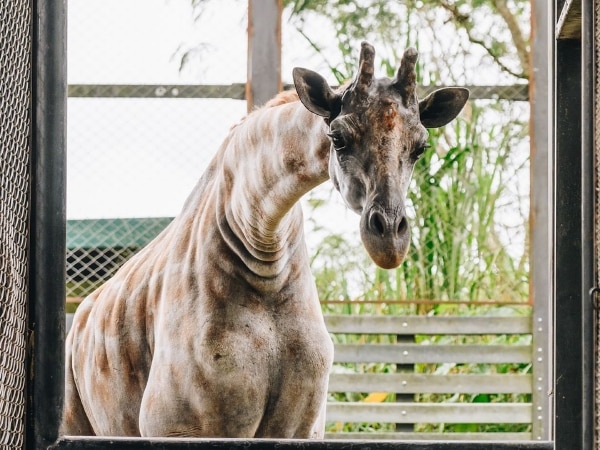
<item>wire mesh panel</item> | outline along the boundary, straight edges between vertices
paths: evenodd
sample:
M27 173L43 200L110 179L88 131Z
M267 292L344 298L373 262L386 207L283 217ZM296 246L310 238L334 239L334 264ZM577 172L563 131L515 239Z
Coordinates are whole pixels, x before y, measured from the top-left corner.
M161 0L71 0L69 4L69 102L68 106L67 277L67 297L83 298L109 278L127 259L153 239L180 210L185 200L232 125L246 114L245 89L245 3L229 0L213 5L204 11L203 19L195 19L191 2L165 2ZM215 23L227 25L218 28Z
M110 218L112 219L69 220L67 224L67 258L66 262L68 273L67 288L68 296L78 300L111 278L121 265L162 231L170 222L171 218L153 218L135 219Z
M0 446L6 449L23 447L24 440L26 332L27 322L28 250L29 171L31 118L30 114L31 94L30 80L32 39L31 34L32 10L29 0L3 2L0 11L0 130L0 255Z

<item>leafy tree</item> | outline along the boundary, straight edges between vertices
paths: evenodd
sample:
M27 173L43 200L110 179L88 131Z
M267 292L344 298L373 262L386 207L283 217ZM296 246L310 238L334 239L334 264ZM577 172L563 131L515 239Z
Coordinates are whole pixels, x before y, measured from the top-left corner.
M477 80L482 62L491 71L490 76L503 74L502 81L528 80L529 74L529 34L530 0L283 0L284 14L287 18L287 25L292 26L326 62L339 82L348 78L354 73L359 41L366 39L377 43L377 49L384 47L382 64L391 72L404 47L411 45L425 51L421 59L428 65L430 74L437 74L441 79L421 80L430 84L453 82L471 83ZM195 20L201 16L205 6L213 0L190 0ZM333 46L329 35L320 27L316 28L309 26L315 18L325 21L328 30L333 30ZM182 53L181 58L183 63L200 49L191 48L188 53ZM476 75L459 69L464 65L479 68ZM333 47L339 51L335 58L328 57Z
M373 0L356 1L344 0L283 0L289 21L317 52L325 54L324 50L331 47L330 43L321 41L322 30L312 31L307 25L316 17L326 20L333 31L341 63L327 62L339 81L351 76L355 69L359 41L365 39L377 42L379 48L382 44L386 46L383 64L393 71L393 62L399 59L399 53L405 46L426 47L425 60L430 73L440 76L440 80L424 80L432 83L459 81L451 78L461 75L465 84L476 80L475 76L460 72L461 63L479 67L483 61L489 68L509 81L529 78L528 22L530 11L530 0L407 0L403 1Z
M363 289L357 296L372 299L403 298L407 299L468 300L494 299L515 301L528 298L528 269L527 230L528 192L523 192L523 178L528 176L527 105L492 100L471 102L462 118L443 129L430 131L432 146L415 167L409 201L412 205L412 244L408 260L396 271L386 271L373 267L363 252L341 252L346 258L335 256L340 272L336 275L331 260L324 271L318 263L314 266L320 291L327 298L349 295L347 278L363 279ZM419 79L424 84L483 84L481 78L486 76L490 84L522 82L528 79L528 32L529 2L525 0L408 0L401 2L381 0L348 1L344 0L286 0L284 4L290 23L323 58L340 83L355 73L360 40L376 42L382 66L390 76L394 73L404 48L415 45L420 51ZM305 26L318 20L327 23L334 37ZM337 241L340 248L348 245L346 241L328 237L325 249ZM525 245L516 245L510 240L517 234ZM322 250L319 258L327 257Z

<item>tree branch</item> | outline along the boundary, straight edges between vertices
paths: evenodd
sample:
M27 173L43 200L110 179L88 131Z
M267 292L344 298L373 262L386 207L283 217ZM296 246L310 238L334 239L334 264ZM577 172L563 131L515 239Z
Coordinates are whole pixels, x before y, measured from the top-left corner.
M492 0L492 4L506 24L510 32L517 51L517 54L524 72L528 77L530 73L529 62L529 53L527 43L515 15L510 10L507 5L506 0Z
M294 25L297 31L308 43L313 50L322 57L324 62L328 66L330 71L334 74L338 83L342 83L345 79L345 76L334 66L330 63L328 59L319 45L315 42L304 32L302 27L298 25Z
M519 59L523 72L519 73L511 69L501 61L501 56L492 51L492 49L481 39L476 38L472 32L473 29L471 17L467 14L460 13L456 5L451 4L444 0L441 0L439 5L451 14L453 19L460 27L464 29L470 42L483 48L493 60L500 68L503 71L517 78L528 78L528 63L524 65L519 53ZM525 45L525 55L527 55L526 45L519 28L518 31L522 41L522 45ZM504 0L492 0L496 3L502 3L506 6ZM514 21L514 15L513 17L509 10L508 13ZM511 34L514 41L515 37L511 30ZM528 62L528 56L525 56L525 61ZM506 22L506 18L502 15L504 21ZM507 26L511 27L507 22ZM515 47L517 44L515 41ZM501 14L498 9L499 14Z

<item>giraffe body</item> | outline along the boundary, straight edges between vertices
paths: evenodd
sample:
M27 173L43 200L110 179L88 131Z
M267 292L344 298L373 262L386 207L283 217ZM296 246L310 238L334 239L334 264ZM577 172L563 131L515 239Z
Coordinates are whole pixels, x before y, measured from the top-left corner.
M298 201L302 195L330 178L350 208L361 214L361 236L373 260L386 269L400 264L408 247L408 229L404 215L404 198L416 156L427 138L425 124L441 126L458 114L467 97L460 90L446 91L440 98L428 97L419 103L411 87L416 51L406 51L396 80L372 78L373 48L363 43L359 73L353 84L334 92L317 73L296 68L294 78L298 94L284 93L247 117L231 131L186 202L179 216L150 244L131 259L110 280L84 300L76 312L67 340L66 388L62 433L69 435L109 435L113 436L323 438L328 375L333 359L333 347L324 323L304 241L302 212Z

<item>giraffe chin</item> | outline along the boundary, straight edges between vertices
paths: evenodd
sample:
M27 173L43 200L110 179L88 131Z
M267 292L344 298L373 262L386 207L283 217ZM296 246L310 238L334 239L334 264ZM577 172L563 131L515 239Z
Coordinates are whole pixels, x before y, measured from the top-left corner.
M395 237L376 236L361 229L361 238L364 246L373 262L383 269L393 269L399 266L405 259L408 252L410 240L410 235L407 231L402 237Z

